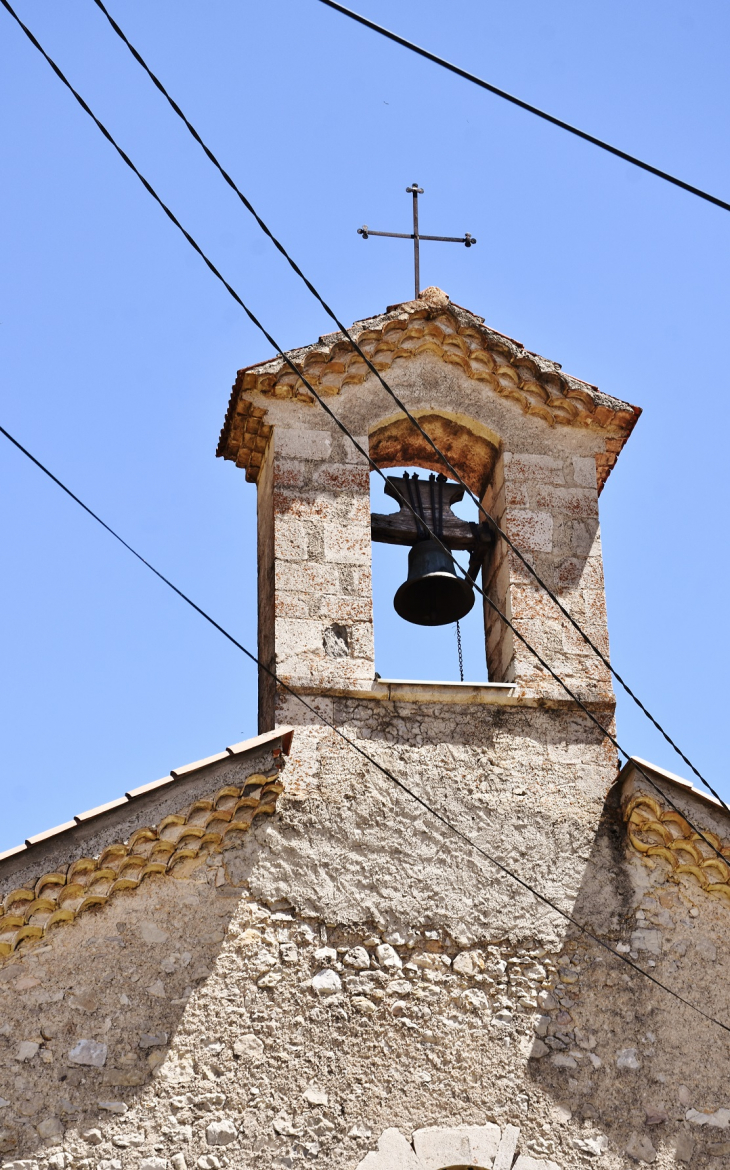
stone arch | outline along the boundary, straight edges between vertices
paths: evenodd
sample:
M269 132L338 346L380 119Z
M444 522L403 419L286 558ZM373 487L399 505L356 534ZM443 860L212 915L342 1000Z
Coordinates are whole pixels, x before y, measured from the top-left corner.
M423 409L412 412L422 427L446 457L475 495L481 500L495 469L501 446L500 438L483 424L470 417L456 412L433 409ZM395 466L416 466L447 474L444 464L411 421L402 412L379 421L372 429L369 436L369 454L380 469Z

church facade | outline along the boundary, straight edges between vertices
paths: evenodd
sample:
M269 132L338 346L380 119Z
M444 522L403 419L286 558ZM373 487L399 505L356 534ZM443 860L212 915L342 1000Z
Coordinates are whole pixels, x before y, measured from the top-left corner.
M720 1167L730 1155L728 1065L722 1022L730 1016L722 973L730 943L730 825L723 807L681 779L638 760L623 767L596 722L613 729L614 699L609 673L505 543L494 540L479 566L484 590L484 656L489 682L463 684L382 679L374 668L369 463L280 358L238 372L218 450L243 470L258 494L259 735L32 839L0 857L0 1153L5 1167L176 1170L318 1165L338 1170L565 1170L595 1162L609 1169L638 1162ZM605 655L608 643L598 512L598 495L638 417L638 410L563 372L432 289L352 328L360 346L479 499ZM332 334L289 356L377 465L444 471L439 459L341 334ZM412 790L441 820L398 788L372 760ZM524 642L570 687L569 696Z

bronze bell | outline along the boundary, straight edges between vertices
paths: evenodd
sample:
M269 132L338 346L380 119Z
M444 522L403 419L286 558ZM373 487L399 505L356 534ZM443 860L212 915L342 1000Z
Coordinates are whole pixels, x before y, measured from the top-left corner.
M399 616L414 624L433 626L451 624L461 619L473 608L474 594L470 581L456 576L453 562L447 551L434 539L420 539L410 548L408 560L408 578L398 589L394 598L394 607Z

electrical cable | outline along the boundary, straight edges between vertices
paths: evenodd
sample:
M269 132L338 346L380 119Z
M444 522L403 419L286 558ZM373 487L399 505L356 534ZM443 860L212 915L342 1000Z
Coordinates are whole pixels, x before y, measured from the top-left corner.
M730 211L729 203L662 170L586 132L507 92L420 46L333 0L319 0L324 4L354 21L489 92L559 128L637 167L726 211Z
M203 260L208 267L284 361L303 383L328 416L384 481L386 477L381 469L314 388L288 355L280 346L211 261L104 126L12 8L8 0L0 0L33 44L41 53L59 78L165 213ZM469 577L471 586L476 589L501 620L508 627L549 674L627 761L631 759L630 755L556 672L549 665L481 587ZM634 767L651 786L723 862L727 860L719 849L681 811L635 760ZM467 579L468 574L441 540L417 514L410 502L398 490L397 495L403 504L449 557L456 568Z
M8 0L0 0L34 45L48 62L56 75L73 95L98 128L139 180L175 226L216 277L245 312L249 319L268 341L271 346L302 382L339 429L377 473L382 481L386 481L385 474L371 456L346 427L343 422L315 389L291 359L241 298L193 237L181 224L179 220L137 168L88 105L40 44L15 12ZM615 737L600 721L559 675L547 663L525 637L502 611L483 589L472 580L447 547L418 514L404 495L397 491L400 500L422 526L452 561L455 567L469 582L516 637L558 684L602 734L627 761L632 758ZM727 861L720 850L682 812L667 795L642 768L640 764L634 761L634 767L646 781L688 825L697 835L697 839L703 841L723 862Z
M111 15L101 0L93 0L116 34L122 41L202 149L205 154L278 250L365 363L367 367L442 461L453 478L463 487L478 510L517 556L522 564L632 700L682 760L730 814L730 808L625 681L606 656L572 615L522 552L485 508L434 441L392 389L344 324L299 267L204 141L183 111Z
M663 983L624 954L615 950L605 941L582 924L571 914L496 859L451 821L348 736L300 694L281 679L201 607L156 568L84 502L11 434L0 425L0 433L150 571L271 678L279 686L303 705L318 720L333 731L340 739L380 772L452 833L501 872L609 953L623 962L665 992L713 1024L730 1033L730 1027Z

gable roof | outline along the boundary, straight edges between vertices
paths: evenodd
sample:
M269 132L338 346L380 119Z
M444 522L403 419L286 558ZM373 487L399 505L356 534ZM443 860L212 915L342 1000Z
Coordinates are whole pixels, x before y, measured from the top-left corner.
M172 770L169 776L127 792L119 799L77 815L70 821L39 834L0 855L0 957L11 953L26 940L41 938L59 923L71 921L87 910L103 904L120 891L134 889L150 874L182 874L199 858L237 844L257 815L273 812L283 787L279 772L291 744L293 728L284 727L231 746L215 755Z
M548 425L589 426L610 432L605 455L597 457L599 492L642 411L638 407L600 392L597 387L564 373L560 365L526 349L523 344L485 325L483 318L451 302L442 289L426 289L417 300L389 306L385 313L355 322L349 331L379 371L386 372L397 359L407 360L427 350L462 368L468 377L482 382L495 392L516 402L524 412L542 417ZM247 479L255 483L272 427L265 422L266 410L242 396L252 392L267 396L313 403L311 394L282 358L278 357L238 370L216 454L246 469ZM341 331L321 336L317 342L286 353L318 393L329 396L339 393L345 386L363 383L371 372Z

